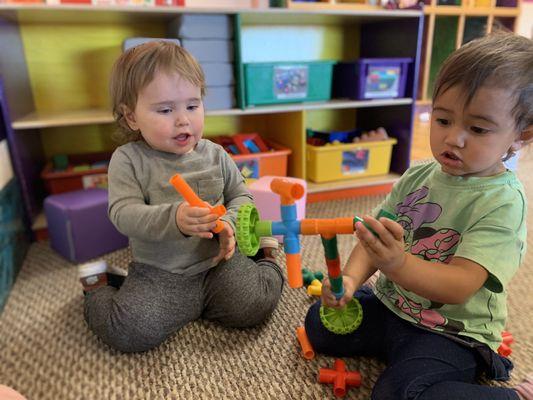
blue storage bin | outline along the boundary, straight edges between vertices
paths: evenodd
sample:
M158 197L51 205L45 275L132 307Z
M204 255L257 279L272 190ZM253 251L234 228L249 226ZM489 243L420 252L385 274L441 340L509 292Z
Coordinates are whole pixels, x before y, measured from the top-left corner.
M346 98L358 100L371 99L396 98L405 97L406 82L409 65L413 60L410 58L362 58L356 61L338 63L334 66L333 77L333 98Z

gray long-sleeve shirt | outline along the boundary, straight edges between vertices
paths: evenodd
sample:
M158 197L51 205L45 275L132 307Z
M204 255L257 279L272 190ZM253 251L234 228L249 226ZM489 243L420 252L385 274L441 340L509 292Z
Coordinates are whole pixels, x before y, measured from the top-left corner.
M120 232L129 237L133 255L135 261L148 264L175 273L191 275L205 271L212 266L211 260L218 254L219 246L217 239L203 239L193 236L189 237L182 234L176 224L176 211L183 198L168 181L175 173L179 173L201 199L213 205L222 204L227 208L227 213L222 219L228 222L235 230L236 214L240 205L254 200L245 185L242 175L231 158L222 147L202 138L194 150L187 154L179 155L154 150L143 141L132 142L119 147L112 155L108 173L109 191L109 217Z

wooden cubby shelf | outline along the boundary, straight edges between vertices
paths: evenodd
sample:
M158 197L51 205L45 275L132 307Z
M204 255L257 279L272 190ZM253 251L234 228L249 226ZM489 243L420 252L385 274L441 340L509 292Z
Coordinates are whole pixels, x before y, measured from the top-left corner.
M232 116L275 113L284 112L293 112L305 110L332 109L342 109L376 107L399 105L407 105L412 103L414 99L408 98L401 98L399 99L384 99L361 101L332 100L327 102L305 103L287 105L252 107L245 109L211 110L206 112L206 116ZM105 109L90 109L86 110L68 111L42 113L34 112L12 122L13 129L18 130L71 126L82 125L105 124L113 123L114 120L109 110Z
M165 38L171 22L182 14L219 14L229 16L234 26L232 42L234 52L235 106L227 109L207 111L204 136L229 135L241 132L254 132L291 149L288 164L288 175L308 180L310 201L315 201L387 190L409 166L414 113L423 30L423 14L420 10L394 11L340 1L314 5L314 9L301 10L289 1L289 9L192 9L177 7L120 7L20 5L0 4L0 47L4 51L0 61L0 95L4 95L9 106L8 134L15 172L21 184L25 206L32 226L42 229L42 201L46 194L40 175L45 163L54 155L112 151L115 146L110 138L114 126L108 99L108 82L111 65L122 50L122 42L129 37ZM408 71L405 98L358 101L332 98L328 101L278 104L249 107L245 100L244 64L261 62L350 61L360 58L403 58L413 59ZM375 129L384 126L389 135L397 141L393 148L389 173L380 176L317 184L310 181L307 175L306 137L308 128L319 130Z

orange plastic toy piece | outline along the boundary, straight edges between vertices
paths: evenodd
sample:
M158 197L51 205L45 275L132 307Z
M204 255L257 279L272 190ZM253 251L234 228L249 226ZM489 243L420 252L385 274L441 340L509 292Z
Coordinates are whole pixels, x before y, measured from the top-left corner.
M301 184L292 182L282 178L276 178L271 181L270 187L273 192L280 195L280 201L281 205L291 205L295 203L295 200L302 198L305 193L305 189Z
M324 219L305 219L301 220L301 235L311 235L320 234L324 236L331 237L338 234L350 234L354 233L354 221L353 217L340 217L342 218Z
M302 354L304 358L309 360L314 358L315 357L315 353L312 347L306 334L305 329L304 327L298 327L296 330L296 334L302 350Z
M226 208L222 205L211 206L210 204L200 199L188 184L181 176L180 174L175 174L169 181L174 187L191 206L204 208L208 208L211 212L211 213L216 215L220 218L222 216L226 214ZM217 220L215 228L212 231L217 234L223 230L223 224L221 220Z
M299 288L303 286L303 277L301 273L301 254L297 253L293 254L287 253L285 254L286 258L287 274L289 286L292 288Z
M497 351L499 355L506 357L510 356L512 352L511 345L514 341L514 339L511 333L507 331L503 331L502 334L502 342Z
M318 381L321 383L333 384L333 392L336 397L344 397L347 391L347 387L351 386L358 387L361 385L361 376L359 372L355 371L346 371L346 365L341 359L335 359L334 365L334 369L320 368L318 377Z

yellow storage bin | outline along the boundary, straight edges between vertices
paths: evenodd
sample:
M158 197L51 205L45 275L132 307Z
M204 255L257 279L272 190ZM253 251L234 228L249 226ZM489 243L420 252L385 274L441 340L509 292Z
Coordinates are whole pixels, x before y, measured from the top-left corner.
M491 7L492 5L492 4L491 0L474 0L474 6L477 7Z
M397 143L397 139L392 138L382 141L372 141L355 143L320 146L306 145L307 169L307 178L316 183L357 178L376 175L383 175L389 172L392 150L392 146Z

